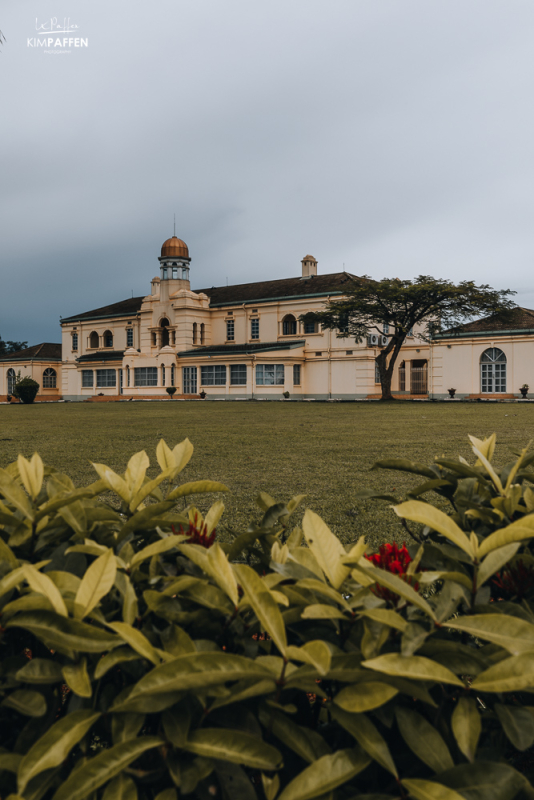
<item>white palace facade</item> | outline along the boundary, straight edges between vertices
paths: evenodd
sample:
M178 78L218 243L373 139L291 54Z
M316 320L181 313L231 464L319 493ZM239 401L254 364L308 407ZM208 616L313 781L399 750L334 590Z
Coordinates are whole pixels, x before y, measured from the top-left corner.
M318 275L317 261L309 255L302 260L300 275L283 279L192 290L190 284L191 261L186 243L173 235L161 248L158 277L153 277L149 293L61 319L62 344L45 343L0 357L0 402L11 396L17 376L31 376L41 385L37 400L98 401L128 399L168 399L168 387L176 387L175 399L199 398L204 392L208 399L281 399L285 391L292 399L341 400L371 399L381 395L375 360L388 333L387 329L360 343L299 319L305 312L322 310L329 299L340 299L352 282L366 280L346 272ZM393 378L392 392L399 397L444 398L452 385L460 397L514 397L522 383L534 382L531 366L534 341L534 312L517 308L515 323L504 326L491 318L466 325L453 338L441 333L431 345L412 334L405 340Z

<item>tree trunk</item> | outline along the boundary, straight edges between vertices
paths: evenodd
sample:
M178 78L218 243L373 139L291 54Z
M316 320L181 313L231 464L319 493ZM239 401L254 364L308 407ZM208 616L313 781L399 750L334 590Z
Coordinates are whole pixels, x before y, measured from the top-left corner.
M388 367L387 362L387 354L384 349L375 360L378 368L380 378L382 395L380 399L382 401L390 401L395 399L391 392L391 387L393 372L394 360Z

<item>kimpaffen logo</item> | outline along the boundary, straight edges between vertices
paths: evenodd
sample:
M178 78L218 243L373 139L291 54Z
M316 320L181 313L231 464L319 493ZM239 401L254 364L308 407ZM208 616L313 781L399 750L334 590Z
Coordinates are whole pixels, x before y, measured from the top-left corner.
M27 47L39 49L48 54L61 54L70 53L72 48L86 48L90 45L88 38L84 38L73 34L77 34L79 30L79 26L75 23L71 23L70 18L59 19L55 16L50 19L40 23L37 17L35 20L35 28L37 35L32 37L27 37Z

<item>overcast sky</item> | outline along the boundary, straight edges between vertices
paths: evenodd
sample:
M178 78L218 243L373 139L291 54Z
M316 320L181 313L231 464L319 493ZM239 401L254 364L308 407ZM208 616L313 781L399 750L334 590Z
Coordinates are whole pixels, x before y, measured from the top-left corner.
M59 318L149 292L162 242L172 234L175 211L178 234L190 246L192 288L300 275L300 260L309 252L318 259L321 274L345 269L361 276L414 278L419 273L516 289L518 303L534 309L534 2L528 0L117 0L3 0L0 27L6 38L0 57L1 134L0 211L1 259L0 334L5 340L60 341ZM87 46L54 53L29 44L49 29L52 18L72 31L54 36L87 38Z

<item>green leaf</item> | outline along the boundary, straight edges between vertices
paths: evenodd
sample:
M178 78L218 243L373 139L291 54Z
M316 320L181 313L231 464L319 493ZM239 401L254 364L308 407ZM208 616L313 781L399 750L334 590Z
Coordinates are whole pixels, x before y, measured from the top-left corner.
M246 657L226 653L200 652L177 657L172 661L154 668L136 683L131 694L131 699L144 695L153 695L175 691L186 691L190 689L197 689L247 678L272 679L272 675L270 671Z
M514 655L534 650L534 625L516 617L508 615L495 613L496 614L482 614L459 618L449 622L444 623L444 627L448 627L457 630L464 631L475 637L490 641L507 650Z
M17 671L15 676L17 680L25 683L44 684L56 683L63 680L61 665L50 659L34 658Z
M51 579L46 575L42 573L30 564L24 564L22 568L26 580L33 591L46 597L50 602L56 613L67 618L68 612L65 603L58 589Z
M334 606L326 604L313 604L308 606L302 611L301 618L304 619L339 619L346 620L349 618Z
M33 745L23 758L18 769L18 793L23 793L29 781L35 776L47 770L58 766L63 763L72 749L85 735L101 715L90 710L81 710L72 712L54 724Z
M64 651L97 652L107 651L123 642L120 638L109 634L93 625L89 625L79 621L61 617L50 611L37 611L18 614L6 624L6 628L15 627L22 628L31 632L46 645L52 649Z
M86 659L82 658L77 663L70 665L65 665L62 670L62 673L66 683L75 694L81 697L92 697L92 690L91 681L87 669Z
M383 569L377 568L373 566L364 566L360 564L354 571L353 575L357 577L360 573L364 575L368 583L370 579L383 587L389 589L412 604L420 608L432 619L435 620L435 613L425 599L414 590L410 584L397 575L390 573Z
M219 482L204 480L183 484L170 492L167 499L175 502L178 498L194 494L212 493L219 492L225 492L229 491L227 486Z
M243 732L225 728L223 729L198 729L190 734L182 748L201 756L218 759L262 770L274 770L282 768L282 756L277 749Z
M253 681L245 680L236 682L230 689L228 694L216 699L211 706L211 710L235 703L260 695L267 695L274 694L277 688L275 680L272 678Z
M78 769L71 773L68 778L64 781L54 795L52 800L83 800L92 792L96 790L112 779L147 750L155 748L164 743L162 739L149 736L121 743L101 752Z
M312 763L318 758L331 752L330 748L320 735L308 727L304 727L295 723L284 714L265 705L260 714L260 719L265 728L308 763Z
M1 704L4 707L8 707L13 709L24 715L32 717L39 717L45 715L47 707L45 699L42 694L36 691L28 690L16 690L5 697Z
M396 719L402 736L406 743L416 756L435 772L441 772L454 766L449 750L442 737L426 718L414 710L398 705L395 710Z
M155 555L163 553L175 548L182 542L188 538L186 535L178 534L180 535L170 535L144 548L136 554L131 560L130 567L133 567L147 559L151 558Z
M404 779L401 784L409 791L411 797L417 800L464 800L463 796L459 794L454 790L435 782L421 779Z
M267 586L253 569L245 565L233 565L234 571L246 594L246 597L264 630L268 632L281 653L284 654L287 646L286 630L282 616L278 607Z
M17 753L0 753L0 770L3 770L15 773L17 773L20 762L23 756Z
M470 762L474 762L477 747L482 728L481 720L476 701L472 698L466 697L460 697L452 715L451 724L452 730L460 750Z
M26 490L34 502L41 490L44 474L44 466L41 457L36 453L34 453L30 462L21 455L18 456L17 464L20 476Z
M178 800L176 790L174 789L166 789L161 792L156 796L155 800Z
M34 512L31 504L26 494L20 486L5 469L0 469L0 492L8 502L12 504L18 511L22 512L23 518L27 518L31 522L34 518Z
M315 640L308 642L300 648L293 646L287 647L286 656L290 659L307 663L315 667L321 676L325 676L328 672L330 668L332 654L325 641L319 640Z
M270 778L263 773L262 774L262 785L264 792L266 800L275 800L280 788L280 780L277 774L272 778Z
M121 638L143 657L147 659L156 665L160 665L161 659L154 648L146 637L141 632L125 622L116 622L112 623L108 623L108 627L117 632Z
M336 590L340 587L350 573L350 568L345 565L342 560L347 554L340 540L330 530L321 518L308 508L303 516L302 527L306 542L332 585Z
M107 785L103 795L102 800L137 800L138 795L136 786L133 780L122 772Z
M504 566L509 561L513 558L520 546L520 542L515 542L492 551L483 561L478 570L477 577L477 584L479 588L494 574Z
M370 757L362 750L356 748L352 749L339 750L333 754L323 756L298 774L283 790L278 800L311 800L319 797L348 782L371 763Z
M146 718L146 714L132 713L112 714L112 740L114 745L135 739L142 727Z
M403 656L399 653L390 653L362 662L361 666L394 676L401 676L415 680L424 680L445 683L460 686L465 686L451 671L430 659L420 656Z
M347 731L355 738L358 743L372 758L398 779L398 773L394 762L387 744L370 719L364 714L350 714L333 706L331 710L332 717Z
M165 711L162 717L162 721L165 734L168 740L177 748L183 748L187 740L191 723L191 716L189 707L184 703L175 708Z
M532 652L527 652L520 655L511 657L501 661L478 675L472 683L472 689L476 691L501 692L517 691L530 688L534 685L534 658Z
M527 749L534 743L534 717L528 709L520 707L496 703L494 709L506 735L516 749L523 751Z
M382 624L403 632L406 628L408 624L406 620L399 614L393 610L384 608L375 608L362 610L358 609L358 615L371 619Z
M512 523L506 527L500 529L486 537L479 545L478 557L481 558L492 551L514 542L520 542L530 538L534 537L534 514L529 514Z
M473 559L475 555L473 546L470 540L457 524L448 516L438 509L431 505L418 501L409 501L393 508L395 512L399 517L425 525L441 534L467 553Z
M372 470L379 469L386 469L397 470L411 473L421 475L430 479L435 479L438 477L438 473L427 466L407 459L398 458L396 459L384 459L376 462L371 468Z
M107 552L97 558L91 565L86 572L77 591L75 602L75 616L82 619L89 614L98 603L111 589L114 584L117 570L115 556L113 551L110 547Z
M137 660L141 657L138 653L129 647L125 647L115 648L115 649L101 658L96 665L94 676L96 680L98 680L105 675L108 671L119 663Z
M398 689L387 683L369 681L350 685L344 688L335 696L333 700L336 705L348 712L355 713L360 713L377 708L385 704L393 697L398 694Z

